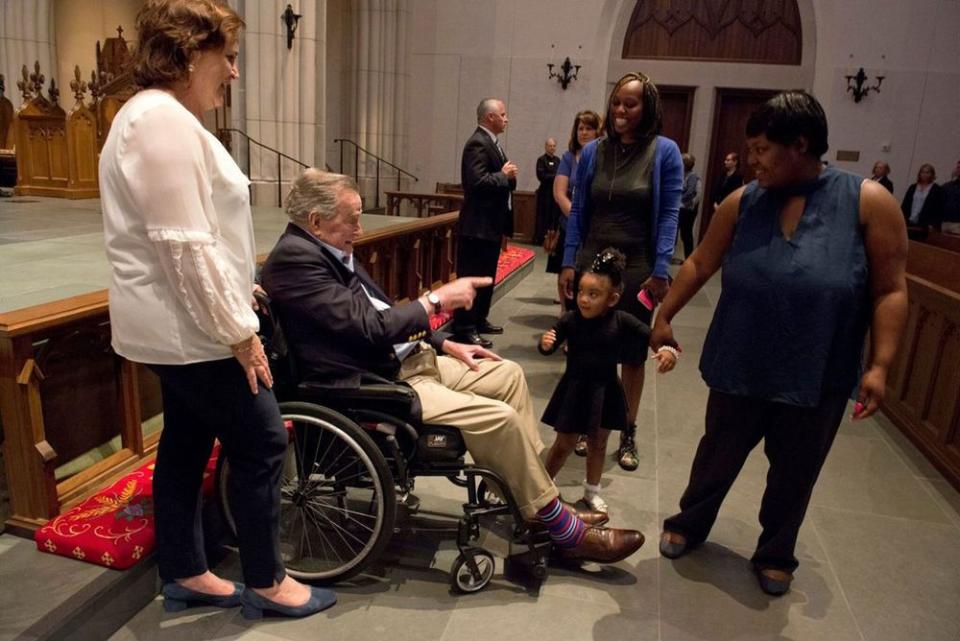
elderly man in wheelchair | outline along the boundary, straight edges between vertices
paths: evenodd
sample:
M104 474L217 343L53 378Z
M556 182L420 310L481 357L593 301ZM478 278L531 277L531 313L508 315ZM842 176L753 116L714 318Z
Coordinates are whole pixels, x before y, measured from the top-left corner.
M278 394L283 411L292 435L282 491L284 503L298 508L280 522L288 568L297 577L331 580L352 576L380 553L390 538L396 507L396 490L410 491L414 475L446 476L469 487L458 536L459 557L453 571L454 586L464 591L483 588L493 572L492 555L469 544L480 533L476 517L491 513L514 514L516 540L529 546L536 576L543 578L546 566L538 552L551 547L553 555L568 561L618 562L636 551L645 540L639 531L606 528L607 514L565 504L537 454L544 448L521 367L481 347L451 342L444 333L430 330L429 314L472 305L476 287L491 286L490 278L460 278L407 303L394 306L353 257L353 241L361 235L361 200L352 178L308 168L296 180L284 206L291 221L262 268L262 283L269 295L275 337L273 353L288 353L292 380L279 383ZM483 485L493 488L504 504L487 500ZM463 466L464 449L470 453L477 466Z

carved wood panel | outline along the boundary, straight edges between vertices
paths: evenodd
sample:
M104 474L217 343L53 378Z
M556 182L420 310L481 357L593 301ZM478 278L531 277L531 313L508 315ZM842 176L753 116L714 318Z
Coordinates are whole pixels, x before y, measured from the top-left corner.
M622 58L655 58L799 65L802 57L802 33L799 11L795 0L638 0L625 35L622 51Z

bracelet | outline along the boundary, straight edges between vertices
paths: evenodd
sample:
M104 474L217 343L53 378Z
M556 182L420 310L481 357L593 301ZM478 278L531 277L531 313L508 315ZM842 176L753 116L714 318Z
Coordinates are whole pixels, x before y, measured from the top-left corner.
M672 354L675 360L678 361L680 360L680 350L671 346L664 345L659 348L658 353L662 351L666 351Z

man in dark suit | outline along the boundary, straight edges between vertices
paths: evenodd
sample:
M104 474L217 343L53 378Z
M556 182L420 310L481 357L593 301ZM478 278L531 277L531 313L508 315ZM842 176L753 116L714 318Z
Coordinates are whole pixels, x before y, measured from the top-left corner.
M458 276L487 276L494 279L500 252L513 232L513 213L511 207L511 193L516 187L517 166L508 160L499 143L498 136L505 131L509 120L502 100L484 99L477 107L477 128L466 143L462 154L461 175L464 197L457 225L458 249L456 265ZM504 328L491 324L488 319L493 286L478 289L476 304L470 309L459 309L454 316L453 329L456 341L490 347L493 343L479 334L501 334Z
M644 541L639 531L599 528L608 519L604 513L564 505L538 454L544 448L523 372L515 362L504 360L481 346L452 342L445 333L430 331L429 314L440 310L470 307L477 287L489 286L490 278L463 277L407 303L394 306L353 257L353 242L360 234L361 200L352 178L309 168L296 180L285 204L291 221L263 266L262 281L282 322L289 346L306 378L335 385L356 386L367 372L408 384L419 397L422 421L456 426L463 434L468 449L477 463L493 470L505 479L525 518L544 522L562 555L571 559L613 562L632 554Z

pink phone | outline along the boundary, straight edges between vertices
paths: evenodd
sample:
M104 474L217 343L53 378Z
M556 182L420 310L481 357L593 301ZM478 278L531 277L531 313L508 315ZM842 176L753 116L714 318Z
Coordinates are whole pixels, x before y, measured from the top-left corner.
M854 418L859 417L865 408L864 404L859 401L855 402L853 416Z
M641 289L638 294L637 298L640 303L649 310L651 311L654 309L655 303L649 293L646 289Z

